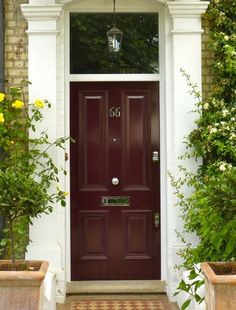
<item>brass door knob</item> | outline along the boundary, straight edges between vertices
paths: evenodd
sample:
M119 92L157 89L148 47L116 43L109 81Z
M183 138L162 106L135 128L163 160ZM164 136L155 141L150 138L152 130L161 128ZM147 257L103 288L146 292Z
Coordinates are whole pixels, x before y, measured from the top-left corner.
M117 177L113 177L112 180L112 184L116 186L117 185L119 184L119 179Z

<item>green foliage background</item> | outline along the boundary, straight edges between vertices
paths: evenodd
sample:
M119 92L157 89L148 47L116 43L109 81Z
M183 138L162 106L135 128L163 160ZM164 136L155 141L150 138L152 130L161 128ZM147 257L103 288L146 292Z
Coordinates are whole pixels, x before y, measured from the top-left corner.
M236 2L230 3L224 0L212 1L206 15L210 22L210 31L211 47L214 53L214 93L204 103L196 89L196 85L192 84L188 75L184 73L197 101L195 112L199 114L196 123L196 128L189 135L186 140L188 151L183 157L203 157L203 163L196 174L192 174L181 168L186 178L174 184L184 212L185 227L187 231L195 232L201 240L196 248L185 251L186 265L206 260L231 260L236 258L236 211L236 193L235 189L236 179L236 69L236 24L235 20L236 8ZM193 194L187 198L181 196L180 191L182 185L187 183L193 190Z
M183 71L183 73L197 102L195 112L198 116L195 129L190 133L185 142L188 150L181 158L202 158L203 162L196 173L189 172L182 166L180 170L183 176L177 180L171 175L171 179L178 201L177 205L182 209L185 232L197 234L200 243L195 247L184 240L184 235L179 234L186 246L180 253L183 259L183 268L191 270L189 277L191 284L181 281L176 294L182 291L188 292L191 297L184 302L181 309L186 309L190 304L191 298L199 302L203 300L197 293L198 289L204 282L200 270L196 269L196 264L205 261L236 261L236 255L236 127L236 1L220 0L213 0L210 4L205 16L209 21L210 29L209 33L211 48L214 54L214 88L212 96L202 101L196 85L191 82L191 77ZM184 196L182 189L187 185L191 190L192 194L188 197Z

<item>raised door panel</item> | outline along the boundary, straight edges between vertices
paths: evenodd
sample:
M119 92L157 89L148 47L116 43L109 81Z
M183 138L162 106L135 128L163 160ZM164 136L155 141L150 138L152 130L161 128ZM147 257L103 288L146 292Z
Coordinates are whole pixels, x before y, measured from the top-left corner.
M152 235L152 211L138 211L132 210L134 211L123 211L122 214L123 239L124 253L124 259L132 259L136 260L151 259L151 250L152 240L150 239Z
M108 259L108 219L109 211L79 211L79 231L80 257L81 260L104 260Z
M106 91L81 91L79 94L79 108L80 112L79 127L79 142L81 146L80 151L80 162L84 164L79 171L79 187L81 191L93 191L106 190L107 186L108 162L108 144L107 107L108 103Z
M150 121L150 104L149 91L137 91L127 91L123 92L122 97L124 115L123 120L123 141L122 156L123 170L122 168L123 175L124 191L150 191L151 170L150 157L150 152L151 148L150 143L150 132L151 128Z

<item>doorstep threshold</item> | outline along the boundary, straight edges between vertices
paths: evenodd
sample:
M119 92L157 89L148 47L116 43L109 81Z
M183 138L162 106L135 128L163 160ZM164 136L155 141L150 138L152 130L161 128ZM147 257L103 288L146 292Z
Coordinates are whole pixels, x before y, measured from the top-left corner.
M75 293L80 294L100 294L121 293L166 293L166 282L161 280L115 280L103 281L73 281L67 283L67 294L71 294Z

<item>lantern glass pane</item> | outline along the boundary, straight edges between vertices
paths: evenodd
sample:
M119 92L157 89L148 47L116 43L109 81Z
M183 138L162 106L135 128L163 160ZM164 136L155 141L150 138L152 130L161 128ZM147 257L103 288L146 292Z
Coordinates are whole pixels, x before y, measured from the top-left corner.
M159 45L158 14L116 14L116 27L123 32L121 48L119 52L113 52L109 51L107 33L113 26L113 14L90 14L70 13L70 74L86 74L133 73L159 73ZM116 41L111 41L112 45L121 43L117 36Z

